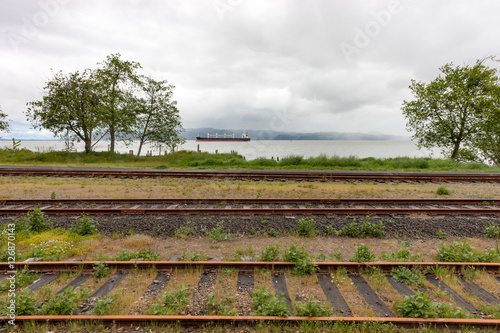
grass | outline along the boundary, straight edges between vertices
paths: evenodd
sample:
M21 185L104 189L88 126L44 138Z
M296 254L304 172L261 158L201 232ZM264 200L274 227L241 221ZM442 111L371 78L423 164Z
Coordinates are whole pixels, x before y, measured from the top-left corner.
M43 153L30 151L26 149L15 151L0 148L0 164L19 165L81 166L107 167L114 166L164 169L171 168L234 168L271 169L340 169L363 170L409 170L416 171L423 170L446 171L500 171L500 167L493 167L479 163L461 163L448 159L419 158L401 157L381 159L371 157L365 158L330 156L320 155L316 157L305 158L301 156L290 156L283 158L278 162L274 160L262 158L246 161L242 156L235 153L229 154L212 154L204 152L181 151L163 156L135 156L127 154L119 154L107 152L93 152L89 154L70 152L49 152Z

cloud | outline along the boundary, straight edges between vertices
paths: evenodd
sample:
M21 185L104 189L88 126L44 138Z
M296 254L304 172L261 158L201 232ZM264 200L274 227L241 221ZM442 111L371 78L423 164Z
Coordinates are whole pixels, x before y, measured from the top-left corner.
M374 131L398 135L406 135L404 119L399 108L403 100L411 98L408 88L411 79L429 81L438 75L440 66L452 61L456 64L463 64L488 55L500 54L496 37L500 32L500 26L496 13L500 8L498 1L416 1L400 0L352 1L248 0L232 1L226 0L146 1L49 0L29 1L3 0L0 15L0 106L15 122L10 126L20 133L28 126L24 113L26 102L41 98L43 84L52 77L51 69L67 72L93 68L110 54L120 52L123 59L141 62L144 73L175 85L174 93L185 127L276 128L287 131L348 131L363 132ZM341 45L349 45L355 52L347 56ZM37 131L32 136L41 137Z

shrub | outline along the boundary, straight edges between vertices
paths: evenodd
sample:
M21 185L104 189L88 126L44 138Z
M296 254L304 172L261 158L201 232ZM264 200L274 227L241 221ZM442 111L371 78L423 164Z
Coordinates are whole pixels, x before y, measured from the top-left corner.
M280 254L279 250L281 246L282 245L275 245L277 246L272 245L268 245L265 250L262 251L260 257L259 256L259 261L269 262L270 261L274 261L278 260Z
M284 302L284 298L271 295L266 287L261 288L251 293L253 307L256 311L250 314L252 315L263 316L277 316L286 317L290 315L290 308Z
M447 187L441 186L436 190L436 194L441 195L450 195L451 191L446 188Z
M301 236L312 237L316 234L315 226L316 221L312 218L301 218L297 223L297 234Z
M297 316L312 317L326 317L332 315L332 312L329 307L323 305L320 301L316 300L308 300L304 302L298 302L295 306ZM310 295L310 299L314 298Z
M91 218L86 215L84 215L74 223L71 228L70 231L79 235L83 236L96 234L98 233L98 229L97 228L98 222L95 220Z
M374 261L376 257L369 247L363 244L360 244L356 246L354 256L349 260L352 262L369 262Z

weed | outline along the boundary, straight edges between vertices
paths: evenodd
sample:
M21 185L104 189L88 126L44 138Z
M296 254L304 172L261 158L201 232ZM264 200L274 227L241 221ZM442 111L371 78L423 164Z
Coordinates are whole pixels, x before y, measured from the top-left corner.
M266 287L261 288L251 293L253 307L256 311L250 314L252 315L263 316L275 316L286 317L290 315L290 310L288 306L284 302L284 298L276 296L272 296Z
M36 246L33 244L29 244L35 247L31 248L27 254L28 257L36 258L40 258L46 261L59 261L73 249L73 243L61 240L54 239L44 242L42 242Z
M391 274L392 277L397 281L404 283L408 285L421 285L422 277L422 273L419 271L415 271L408 268L404 266L400 266L392 269Z
M20 228L18 229L26 229L31 232L38 233L52 229L53 223L51 219L47 216L45 214L41 209L36 208L32 211L28 212L26 217L21 217L16 223Z
M104 263L106 262L101 262L93 265L94 274L94 278L96 281L100 281L101 278L106 277L110 272L110 268Z
M77 309L79 302L87 297L88 297L89 293L86 289L82 289L75 293L74 287L70 286L62 293L50 299L48 302L44 303L40 311L40 315L72 315Z
M443 243L438 250L436 256L434 257L437 261L448 262L498 262L500 259L500 254L495 251L491 251L484 253L474 248L464 239L462 243L455 241L450 244L451 245L445 246Z
M146 261L158 261L159 259L159 255L149 250L138 250L133 252L129 252L125 249L122 249L118 254L111 258L112 260L119 261L129 261L132 259L142 259Z
M441 186L436 190L436 194L441 195L450 195L450 190L443 186Z
M95 220L91 218L86 215L84 215L74 223L71 228L70 231L76 234L83 236L96 234L98 233L98 229L97 228L98 222Z
M269 262L270 261L274 261L278 260L280 253L279 248L280 250L281 245L275 245L277 246L272 245L268 245L265 250L262 251L260 257L259 256L259 261Z
M335 231L334 226L332 225L328 225L324 228L326 228L326 232L325 234L326 236L330 236L336 234Z
M105 297L99 298L95 303L92 310L89 311L88 314L91 315L99 316L106 315L110 314L110 311L114 304L117 302L118 298L118 294L114 294Z
M312 218L301 218L297 223L297 232L299 236L313 237L316 233L315 227L316 221Z
M271 237L277 237L279 236L279 232L277 231L273 228L272 228L268 231L268 235Z
M22 315L33 315L36 308L36 303L33 297L30 293L30 290L24 290L15 294L15 296L4 300L0 300L0 316L7 316L11 315L9 308L13 304L15 304L15 315L19 316Z
M50 199L55 200L56 198L56 193L54 192L52 192L50 196Z
M438 304L429 300L427 293L422 294L419 290L413 295L405 296L403 299L396 303L397 314L403 317L416 318L438 318Z
M152 306L149 312L150 315L173 315L177 313L175 312L184 309L188 304L188 298L189 294L188 289L185 285L180 285L176 291L172 292L168 292L161 296L160 301Z
M323 305L320 301L316 300L312 300L314 296L310 296L308 301L302 302L298 302L295 306L296 312L298 316L311 317L327 317L333 314L329 307Z
M309 254L307 253L303 247L302 248L298 248L294 245L293 245L289 247L289 249L284 253L283 257L283 261L288 262L297 262L302 259L309 258Z
M360 244L356 246L354 255L353 256L350 260L352 262L368 262L375 261L375 254L371 251L369 247L363 244Z
M370 221L370 217L366 215L366 218L361 225L356 224L354 221L340 230L335 233L339 236L358 237L382 237L384 233L384 226L383 222L376 223Z
M265 225L268 224L269 221L265 219L264 219L260 222Z
M342 261L343 259L343 255L341 251L339 250L337 251L333 254L334 258L338 261Z
M396 253L392 252L389 254L382 254L380 258L381 260L386 261L396 262L403 261L424 261L424 260L421 254L417 253L418 254L411 254L408 248L406 247L402 247L404 248L399 249Z
M206 254L202 254L195 252L191 254L184 252L181 257L180 260L183 261L205 261L209 259L209 256Z
M230 233L227 229L226 231L223 226L219 223L218 223L217 227L212 229L213 230L207 231L205 230L206 237L213 241L218 241L233 240L235 237L235 235Z
M300 259L296 262L293 270L294 274L299 275L310 275L315 273L318 269L318 265L310 261L313 260L309 257L306 258L302 258Z
M235 316L238 314L238 310L233 307L229 306L233 301L232 297L225 298L221 300L216 300L215 297L214 293L210 293L208 297L207 306L208 304L209 309L213 311L215 315L224 316Z
M441 231L437 231L436 233L436 237L440 239L444 239L448 236L447 235L446 233Z
M15 276L14 282L15 284L15 289L18 289L28 285L35 281L39 276L39 274L34 274L30 272L29 271L26 265L22 270L17 272ZM10 289L10 285L11 281L7 279L3 280L5 281L0 282L0 292L4 292Z
M232 267L223 267L222 270L223 273L228 275L232 275L237 272L236 268Z
M175 230L175 236L182 239L188 239L196 235L196 228L192 226L192 222L190 221L189 221L185 224L187 225L184 225Z

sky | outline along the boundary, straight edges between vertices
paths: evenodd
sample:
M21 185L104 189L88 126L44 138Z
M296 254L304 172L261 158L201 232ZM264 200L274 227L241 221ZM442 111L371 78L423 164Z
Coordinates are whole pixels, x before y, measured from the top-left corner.
M142 66L141 73L174 85L174 96L185 128L208 127L242 129L264 129L287 132L362 132L409 136L401 110L402 102L413 98L408 87L412 79L429 82L439 74L439 67L451 62L457 65L468 64L490 55L500 55L499 1L425 0L187 0L0 0L0 107L10 121L11 133L0 133L2 138L45 139L54 138L51 133L34 129L26 119L26 102L42 99L44 84L58 71L69 73L97 67L109 54L120 53L121 59L139 62ZM497 67L498 63L488 62L488 66Z

